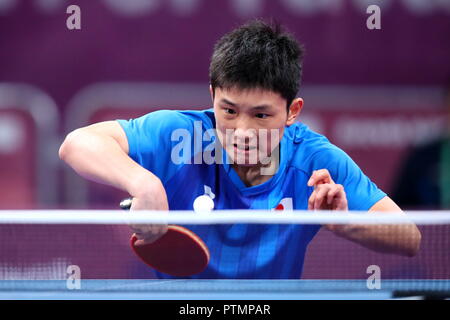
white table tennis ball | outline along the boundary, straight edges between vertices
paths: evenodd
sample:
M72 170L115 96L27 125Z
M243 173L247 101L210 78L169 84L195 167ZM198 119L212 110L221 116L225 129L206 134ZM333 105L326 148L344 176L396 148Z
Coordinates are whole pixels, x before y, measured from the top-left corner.
M193 207L195 212L210 212L214 207L214 201L207 195L201 195L194 200Z

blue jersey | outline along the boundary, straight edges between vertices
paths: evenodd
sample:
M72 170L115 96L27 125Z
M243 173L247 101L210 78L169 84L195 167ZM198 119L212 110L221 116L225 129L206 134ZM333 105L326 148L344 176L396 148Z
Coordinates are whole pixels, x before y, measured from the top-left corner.
M194 200L200 195L207 193L213 196L215 209L283 209L306 210L308 206L308 199L314 189L306 184L315 169L328 169L334 181L344 186L348 202L349 210L367 210L386 195L367 177L346 153L329 142L327 138L309 129L306 125L299 122L286 128L280 143L280 163L277 172L267 181L259 185L248 187L243 183L231 165L224 161L216 161L210 164L198 160L199 154L210 148L212 139L207 133L215 128L215 121L213 109L198 111L174 111L164 110L153 112L136 119L128 120L118 120L125 132L128 140L130 157L160 178L166 190L170 210L192 210ZM192 225L184 226L197 234L206 244L210 250L210 262L205 271L189 278L280 279L297 279L301 277L305 252L308 244L320 228L320 225L236 224L228 225ZM160 278L174 278L165 274L157 273ZM182 161L173 158L177 153L181 155Z

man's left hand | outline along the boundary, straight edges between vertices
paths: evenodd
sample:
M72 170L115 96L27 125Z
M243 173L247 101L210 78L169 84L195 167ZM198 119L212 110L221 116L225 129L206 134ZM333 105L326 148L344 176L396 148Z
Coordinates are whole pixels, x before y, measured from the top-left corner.
M308 182L307 186L313 186L314 190L311 195L308 201L308 210L348 210L348 205L345 191L343 186L334 182L328 170L326 169L322 169L314 171Z

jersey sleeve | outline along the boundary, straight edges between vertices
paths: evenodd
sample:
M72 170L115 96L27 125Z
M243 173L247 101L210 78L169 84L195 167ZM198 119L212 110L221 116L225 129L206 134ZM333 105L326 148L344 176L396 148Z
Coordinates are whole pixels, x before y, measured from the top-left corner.
M190 136L192 132L192 122L190 118L183 114L176 111L168 110L161 110L150 113L138 118L127 120L117 120L126 134L129 146L129 156L140 165L158 176L164 184L177 170L183 164L179 161L173 161L172 154L174 147L182 141L190 146ZM180 139L183 135L186 139L184 140Z
M367 177L355 162L341 149L333 145L330 145L320 152L317 152L315 164L313 170L317 170L325 168L330 172L331 176L335 183L343 185L347 197L349 210L355 210L366 211L370 209L373 205L386 196L386 193L381 190L376 184Z

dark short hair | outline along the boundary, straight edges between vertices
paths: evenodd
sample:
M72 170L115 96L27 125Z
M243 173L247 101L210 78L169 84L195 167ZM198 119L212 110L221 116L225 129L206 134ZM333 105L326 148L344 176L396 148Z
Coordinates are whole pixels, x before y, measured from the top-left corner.
M215 45L211 60L209 73L210 81L213 91L218 87L224 89L234 88L245 89L266 89L280 94L287 102L288 108L296 96L300 87L302 68L303 48L292 35L282 30L281 25L267 23L261 20L254 20L226 34Z

